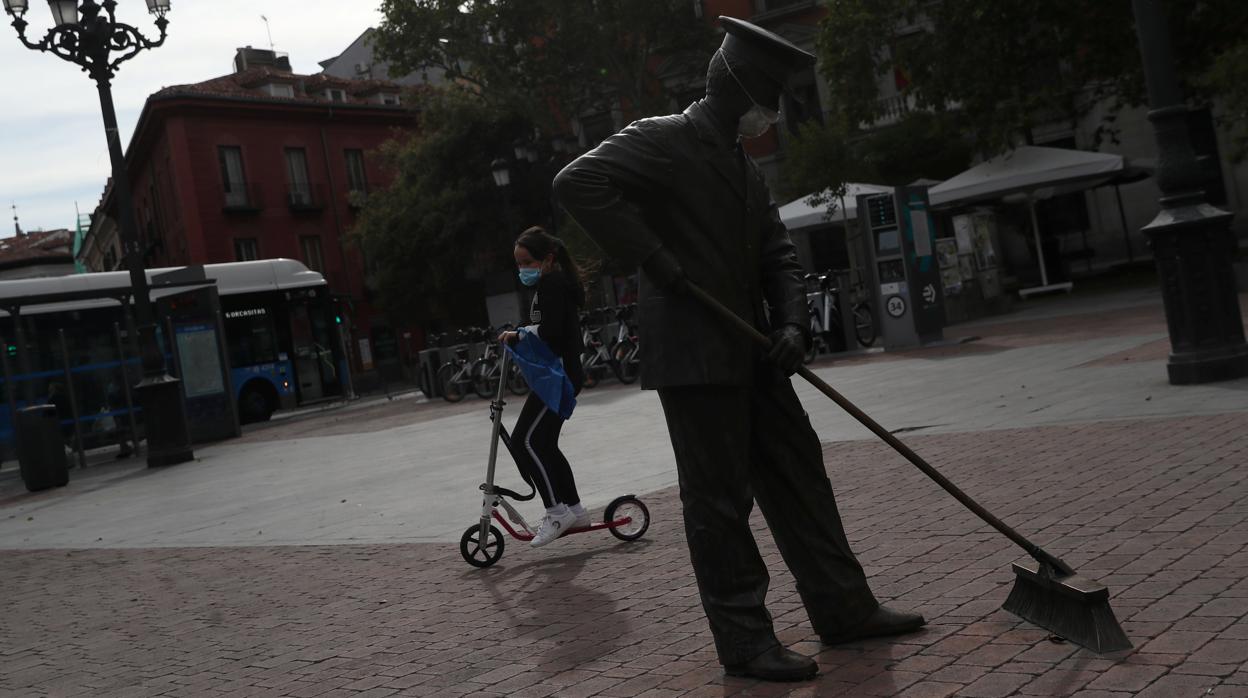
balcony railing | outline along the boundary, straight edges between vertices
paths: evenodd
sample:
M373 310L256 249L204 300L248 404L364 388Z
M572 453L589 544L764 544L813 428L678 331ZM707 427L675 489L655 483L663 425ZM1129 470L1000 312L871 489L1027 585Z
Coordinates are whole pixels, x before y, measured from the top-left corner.
M878 127L895 123L903 118L908 113L913 110L915 101L913 96L900 94L877 100L879 114L872 125Z
M223 210L230 212L250 213L260 211L263 207L260 187L254 183L232 186L230 191L223 192Z
M288 185L287 192L287 203L290 209L295 212L319 212L324 208L326 199L323 185L315 183L293 183Z

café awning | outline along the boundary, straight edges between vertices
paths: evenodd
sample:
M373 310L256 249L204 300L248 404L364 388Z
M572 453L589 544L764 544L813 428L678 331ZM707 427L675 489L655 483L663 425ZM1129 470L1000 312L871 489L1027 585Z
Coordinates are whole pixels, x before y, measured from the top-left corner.
M1130 167L1123 155L1033 146L1021 146L1013 150L988 160L929 189L929 201L934 208L945 208L993 200L1014 204L1024 204L1028 207L1041 281L1041 286L1020 290L1022 296L1057 290L1071 291L1071 282L1051 283L1047 273L1035 203L1058 195L1095 188L1103 185L1130 182L1149 175L1146 168Z
M1109 181L1122 172L1127 164L1122 155L1035 146L1022 146L983 162L929 189L929 202L934 207L944 207L998 199L1015 194L1030 198L1042 199L1065 193L1092 188Z

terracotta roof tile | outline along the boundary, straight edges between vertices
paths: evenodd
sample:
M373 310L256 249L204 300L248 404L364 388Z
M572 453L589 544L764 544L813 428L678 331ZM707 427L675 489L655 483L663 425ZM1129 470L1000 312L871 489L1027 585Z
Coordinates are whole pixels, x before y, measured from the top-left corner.
M380 92L398 93L403 89L396 83L385 80L351 80L323 74L302 75L262 66L196 83L166 87L155 93L154 97L190 94L208 96L241 97L278 102L327 103L333 102L324 93L326 89L342 89L345 94L345 102L334 102L352 104L378 104L373 100L368 98ZM293 85L294 97L272 96L266 88L271 84Z
M21 236L0 239L0 265L9 265L15 262L47 258L61 258L72 256L73 232L66 229L28 232Z

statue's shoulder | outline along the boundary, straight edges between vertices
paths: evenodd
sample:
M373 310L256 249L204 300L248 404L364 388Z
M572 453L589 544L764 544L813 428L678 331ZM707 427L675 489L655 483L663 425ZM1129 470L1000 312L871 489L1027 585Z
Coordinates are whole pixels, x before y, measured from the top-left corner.
M649 137L661 140L682 131L691 126L690 120L686 114L673 114L669 115L644 118L633 122L625 130L631 130Z

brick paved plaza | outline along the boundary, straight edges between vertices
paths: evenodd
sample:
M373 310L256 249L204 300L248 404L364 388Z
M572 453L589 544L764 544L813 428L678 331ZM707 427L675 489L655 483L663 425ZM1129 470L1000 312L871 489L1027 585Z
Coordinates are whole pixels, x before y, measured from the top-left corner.
M603 534L574 536L538 551L512 540L498 566L479 571L464 564L454 542L473 517L486 426L483 403L386 405L255 430L238 443L200 450L203 461L156 473L126 462L80 473L61 491L26 496L10 477L0 480L0 578L6 603L0 618L0 694L18 696L382 696L386 695L627 696L729 695L1189 697L1248 696L1248 381L1177 389L1165 383L1163 325L1155 293L1105 303L1060 300L993 322L949 329L946 335L981 337L965 344L822 365L819 372L891 428L909 427L903 440L1002 518L1111 590L1111 603L1136 649L1102 658L1066 644L1000 610L1021 554L900 458L803 389L852 542L882 601L926 614L928 629L899 639L823 648L815 638L773 544L756 514L757 536L774 573L769 601L782 641L818 659L822 673L814 682L774 685L722 676L688 566L673 477L661 461L666 434L633 434L634 447L592 448L586 432L613 423L624 429L648 429L652 395L608 386L588 396L568 428L568 453L582 478L599 480L585 500L596 507L632 488L648 503L654 521L644 540L625 544ZM460 428L477 451L441 455L465 473L455 477L433 470L401 482L375 476L351 489L309 461L303 475L332 489L279 496L301 462L274 457L278 447L330 450L334 434L372 434L378 451L419 438L436 439L450 452ZM903 398L882 395L894 384L912 389ZM330 510L357 504L353 518ZM403 522L428 533L407 536Z

